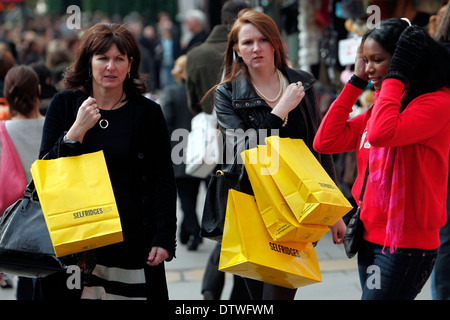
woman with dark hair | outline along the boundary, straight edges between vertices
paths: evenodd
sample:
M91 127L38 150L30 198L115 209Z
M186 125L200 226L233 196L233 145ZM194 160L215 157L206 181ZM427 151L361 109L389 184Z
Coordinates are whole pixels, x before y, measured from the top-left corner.
M66 90L55 95L47 111L40 153L40 158L49 153L50 158L88 153L103 150L121 220L124 242L96 249L82 254L80 264L89 277L81 290L72 290L69 295L76 298L95 299L129 299L134 298L167 299L168 295L165 275L164 260L170 261L175 255L176 229L176 190L171 157L171 146L167 127L160 106L142 95L146 90L145 82L139 72L140 54L136 40L125 26L114 24L96 24L84 33L75 61L65 75ZM65 299L67 275L51 275L39 282L41 299Z
M220 129L224 137L226 159L222 167L223 172L241 175L239 189L252 193L250 184L239 154L251 145L246 142L247 137L259 144L264 144L264 137L275 134L284 137L303 139L330 176L335 179L334 165L331 156L319 154L312 149L313 140L321 119L313 87L315 80L311 75L303 71L289 69L280 34L274 21L268 15L254 10L246 9L240 11L237 19L230 31L225 56L225 68L224 81L215 87L215 109ZM290 289L254 280L244 279L252 299L293 299L296 293L296 289ZM341 243L345 228L345 223L341 220L332 227L333 239L335 243ZM230 149L235 152L233 159L228 159Z
M439 229L444 225L446 218L446 205L447 179L450 139L450 58L447 51L417 26L410 26L407 20L395 18L383 21L379 29L371 29L364 35L356 56L355 72L327 113L315 138L314 147L318 152L337 153L356 150L357 155L358 175L352 190L355 199L359 199L367 168L368 176L360 216L364 227L363 244L358 253L359 272L362 289L362 299L414 299L421 290L431 273L439 244ZM376 91L374 104L361 115L348 119L353 105L370 80Z
M12 67L6 74L4 78L4 86L2 93L8 103L12 119L0 122L0 144L0 179L1 183L0 192L0 217L6 208L22 197L26 186L32 179L30 171L31 166L38 156L44 122L44 118L39 111L39 99L40 95L39 78L33 69L28 66L21 65ZM33 296L33 279L23 277L19 277L17 291L17 300L31 300ZM3 276L0 273L0 284L3 288L4 284L2 280ZM18 165L13 165L15 157L19 161Z

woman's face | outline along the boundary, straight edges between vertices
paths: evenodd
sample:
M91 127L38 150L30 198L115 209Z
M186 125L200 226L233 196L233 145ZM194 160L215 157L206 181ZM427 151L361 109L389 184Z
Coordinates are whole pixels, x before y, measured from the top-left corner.
M108 51L102 54L95 54L92 58L91 66L92 70L93 87L107 89L118 88L122 89L122 85L127 76L127 73L130 72L132 59L128 60L128 57L120 52L115 44L113 44Z
M377 41L372 38L368 37L364 42L363 49L363 57L365 64L365 72L377 92L380 90L383 79L387 74L388 68L392 57L390 53L383 49L381 45Z
M273 68L274 64L274 54L275 50L267 38L252 24L249 23L242 26L238 34L238 41L236 51L239 57L241 57L249 69L257 69L267 67Z

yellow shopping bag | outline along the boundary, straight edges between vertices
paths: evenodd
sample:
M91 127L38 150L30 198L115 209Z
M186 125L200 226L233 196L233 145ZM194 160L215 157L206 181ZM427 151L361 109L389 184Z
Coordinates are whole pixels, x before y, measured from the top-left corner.
M63 256L123 241L122 230L120 219L103 152L103 151L71 157L66 157L50 160L36 160L31 167L31 171L55 252L57 257Z
M219 270L249 278L289 288L297 288L322 281L318 261L314 248L311 243L299 242L284 242L274 241L267 231L257 207L254 197L234 190L229 190L228 202L220 255Z
M270 158L279 160L279 166L267 166L268 169L275 183L299 222L303 223L325 225L332 226L348 212L352 209L351 205L306 145L301 139L279 138L277 135L266 138L267 147L271 150Z
M312 242L317 241L329 230L329 226L307 224L299 223L294 214L286 202L270 174L265 162L261 159L266 159L267 151L267 146L260 145L256 148L246 150L241 153L255 197L258 208L269 233L274 240L283 241L291 241Z

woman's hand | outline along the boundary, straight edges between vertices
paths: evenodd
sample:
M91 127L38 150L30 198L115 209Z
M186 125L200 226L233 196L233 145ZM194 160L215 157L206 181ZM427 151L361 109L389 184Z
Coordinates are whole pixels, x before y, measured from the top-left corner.
M346 226L343 220L341 218L337 223L332 226L331 226L333 241L336 244L341 244L343 243L343 239L346 231Z
M73 141L78 141L81 143L83 140L85 133L90 129L97 123L101 116L99 109L95 99L89 96L83 103L80 107L77 114L75 122L69 130L66 135L67 138Z
M301 101L305 95L305 91L303 86L301 82L291 84L287 87L285 92L280 100L277 105L273 108L272 113L276 115L282 119L285 119L289 112L295 108Z
M413 25L406 28L402 33L396 44L396 47L389 66L386 78L394 78L403 82L406 86L408 81L414 74L416 67L420 62L420 60L424 54L425 49L427 45L426 37L426 33L421 27Z
M363 43L362 41L357 50L355 61L354 74L363 80L368 81L368 77L365 71L366 65L365 67L365 62L363 56Z
M163 261L166 260L169 256L168 252L164 248L158 247L153 247L150 252L148 258L147 264L150 266L155 266L159 264Z

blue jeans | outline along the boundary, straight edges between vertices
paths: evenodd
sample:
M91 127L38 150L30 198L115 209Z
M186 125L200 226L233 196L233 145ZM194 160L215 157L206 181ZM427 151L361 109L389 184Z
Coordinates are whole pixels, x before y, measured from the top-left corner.
M432 293L433 299L442 300L450 300L450 232L450 188L447 195L447 221L444 227L440 229L440 239L441 243L439 248L435 266L433 283L432 288Z
M362 300L414 300L421 290L430 276L434 266L437 254L437 250L408 249L401 248L390 254L390 248L386 247L383 254L383 246L364 241L362 247L358 253L358 266L362 292Z

